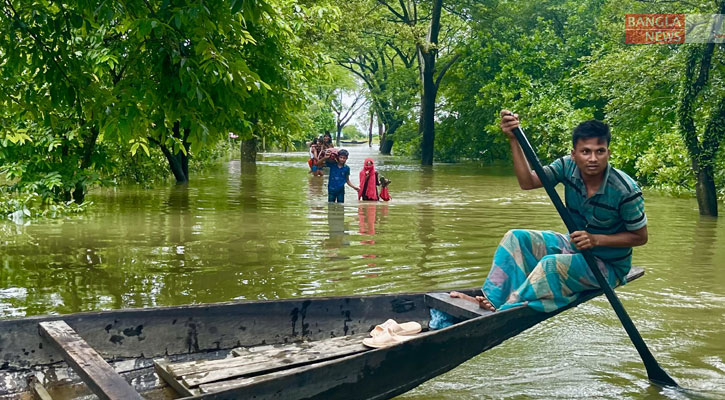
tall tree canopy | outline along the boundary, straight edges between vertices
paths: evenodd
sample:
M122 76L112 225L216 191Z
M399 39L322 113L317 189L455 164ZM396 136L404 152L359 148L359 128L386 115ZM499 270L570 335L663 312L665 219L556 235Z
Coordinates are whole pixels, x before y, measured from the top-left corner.
M324 60L314 45L308 45L303 38L308 31L325 32L335 28L336 9L320 2L216 0L203 2L189 1L114 1L92 4L82 0L63 2L3 0L0 28L1 83L4 131L11 144L3 147L8 162L3 168L15 182L32 184L39 181L57 195L82 202L87 184L104 166L95 145L102 142L116 142L133 154L141 149L148 154L150 145L159 147L178 183L188 181L188 155L215 144L233 131L245 138L262 135L275 135L283 140L297 128L295 115L303 106L302 84ZM60 182L47 183L47 176L60 176ZM19 153L34 153L36 158L20 158ZM46 149L52 154L38 154Z

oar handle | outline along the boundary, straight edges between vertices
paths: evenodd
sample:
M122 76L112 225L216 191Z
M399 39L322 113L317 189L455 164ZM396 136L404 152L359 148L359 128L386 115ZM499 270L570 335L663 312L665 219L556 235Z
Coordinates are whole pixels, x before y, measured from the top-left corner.
M661 368L652 354L620 301L599 269L596 260L590 250L583 250L581 252L600 286L640 355L646 368L650 380L658 384L668 386L679 386L676 382ZM550 180L522 129L518 127L512 130L526 158L538 177L570 233L579 230L569 211L563 203Z

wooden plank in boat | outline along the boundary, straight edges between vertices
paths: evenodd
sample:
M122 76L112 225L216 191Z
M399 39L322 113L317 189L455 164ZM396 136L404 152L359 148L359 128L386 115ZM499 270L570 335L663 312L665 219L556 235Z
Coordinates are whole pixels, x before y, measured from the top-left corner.
M66 361L96 395L102 399L134 399L141 400L142 398L123 377L116 373L114 369L63 320L47 321L39 323L41 335L56 347L61 353Z
M183 377L184 383L190 387L231 378L280 370L362 352L370 349L361 344L363 337L368 335L355 335L356 337L347 336L312 342L297 343L278 349L265 351L263 355L254 352L250 352L253 361L247 361L246 356L234 357L245 363L232 367L228 367L221 369L208 370L187 375ZM245 355L243 351L236 354ZM258 361L261 357L264 361Z
M492 312L481 308L475 303L471 301L459 298L452 298L449 293L445 292L440 293L426 293L424 300L427 306L437 309L457 318L466 320L484 315L490 315Z
M33 394L34 398L38 400L52 400L52 398L44 386L40 382L36 376L33 376L29 381L29 385Z
M271 381L284 378L284 377L297 375L316 368L329 367L341 362L340 359L335 359L325 360L317 363L299 366L291 368L248 377L242 377L200 385L198 389L201 394L215 393L227 390L236 389L261 383L267 381ZM416 337L422 337L435 335L437 331L428 331L417 334Z
M362 335L351 335L332 338L319 341L298 342L286 344L268 345L233 349L232 354L236 357L213 360L202 360L170 364L168 366L169 371L176 376L181 376L227 368L233 368L278 359L287 358L302 353L309 355L324 354L327 349L332 347L343 349L352 353L366 349L361 343L366 334Z
M244 348L234 349L233 353L236 357L217 360L186 362L177 364L157 365L157 370L161 369L166 376L161 376L181 393L191 395L195 388L201 385L230 379L273 372L350 355L370 350L361 343L366 334L361 334L332 338L318 341L294 343L285 345L261 346L261 348ZM183 385L184 389L180 390L175 384Z
M198 389L201 394L213 393L240 387L247 386L265 381L277 379L289 375L297 374L305 371L318 365L317 363L313 365L305 365L266 374L249 377L243 377L200 385Z
M289 376L294 376L316 368L328 368L341 362L342 357L334 359L323 360L318 363L303 365L249 377L242 377L200 385L199 390L201 394L205 394L214 393L241 387L249 386L268 381L272 381ZM430 335L435 332L422 332L416 336ZM345 398L353 398L354 396L347 393ZM354 358L359 356L351 355Z
M198 390L193 390L187 387L176 377L170 372L168 368L169 364L166 360L154 360L154 368L158 376L170 386L180 394L187 396L193 396L198 394Z
M431 308L434 308L447 313L457 318L465 320L491 314L493 312L480 308L476 303L463 299L450 297L449 292L440 292L436 293L427 293L424 298L425 304ZM632 267L626 278L627 282L634 280L644 275L644 269L636 267ZM590 297L599 294L595 291L591 291Z

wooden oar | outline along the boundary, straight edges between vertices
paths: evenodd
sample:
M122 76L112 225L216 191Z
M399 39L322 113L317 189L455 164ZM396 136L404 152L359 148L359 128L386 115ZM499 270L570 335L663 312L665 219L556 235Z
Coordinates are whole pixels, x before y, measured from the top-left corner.
M597 266L595 259L590 250L581 251L588 265L606 296L640 355L646 368L649 380L657 384L667 386L679 386L660 366L652 354L618 298ZM537 156L521 128L515 128L513 132L530 165L537 174L551 200L565 224L570 233L581 229L576 225L569 211L564 205L545 172Z

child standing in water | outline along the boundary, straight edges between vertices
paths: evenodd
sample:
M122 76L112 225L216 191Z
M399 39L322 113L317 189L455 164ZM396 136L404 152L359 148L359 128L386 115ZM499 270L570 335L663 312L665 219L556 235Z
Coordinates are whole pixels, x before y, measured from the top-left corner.
M346 164L347 159L349 154L347 150L342 149L337 152L332 149L328 149L320 160L318 166L326 165L330 169L328 185L328 202L335 202L344 203L345 183L357 191L361 190L352 184L349 179L350 169Z

